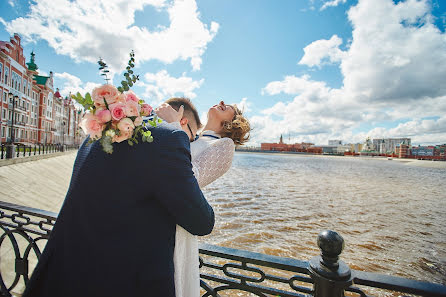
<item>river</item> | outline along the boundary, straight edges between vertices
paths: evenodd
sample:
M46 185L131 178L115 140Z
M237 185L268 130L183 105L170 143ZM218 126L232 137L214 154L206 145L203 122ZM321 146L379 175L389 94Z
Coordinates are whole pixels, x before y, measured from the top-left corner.
M336 231L345 239L345 248L341 257L352 269L356 269L426 281L446 284L446 169L422 167L395 160L352 157L331 157L288 154L269 154L236 152L231 169L222 177L206 187L203 191L214 209L216 217L216 225L211 235L201 238L203 242L279 256L306 260L320 253L316 243L318 233L327 229Z

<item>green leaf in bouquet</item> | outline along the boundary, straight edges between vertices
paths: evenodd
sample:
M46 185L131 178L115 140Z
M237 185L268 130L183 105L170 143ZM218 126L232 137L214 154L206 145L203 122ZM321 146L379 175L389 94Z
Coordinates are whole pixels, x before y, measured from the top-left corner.
M127 84L128 86L128 82L124 80L122 81L121 82L121 83L124 88Z
M146 141L150 143L153 142L153 138L151 135L149 138L148 136L148 141Z
M89 104L93 104L93 101L91 97L90 93L87 92L85 95L85 101Z
M129 75L130 74L133 74L133 71L132 70L128 70Z
M128 144L131 146L133 146L134 143L130 140L128 140Z
M118 91L122 93L124 92L124 89L120 86L119 88L118 86Z
M104 151L105 152L109 154L112 154L113 152L112 138L109 136L103 136L100 141L101 144Z
M125 85L124 88L125 91L129 91L129 86L127 85Z

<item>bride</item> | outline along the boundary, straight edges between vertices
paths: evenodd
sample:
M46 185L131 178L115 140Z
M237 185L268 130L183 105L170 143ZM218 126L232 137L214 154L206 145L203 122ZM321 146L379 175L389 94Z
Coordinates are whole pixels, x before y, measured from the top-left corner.
M249 139L250 126L248 121L243 115L236 105L228 105L221 101L220 103L213 106L209 109L207 116L207 122L200 135L191 142L191 154L193 171L200 187L203 188L214 181L228 171L231 165L235 149L235 145L241 145ZM198 297L200 293L199 260L197 237L189 233L177 224L174 255L175 285L176 297ZM157 115L165 121L172 124L181 120L181 112L177 112L186 98L171 98L155 110ZM195 133L188 124L188 128L193 138ZM197 129L202 125L199 122Z

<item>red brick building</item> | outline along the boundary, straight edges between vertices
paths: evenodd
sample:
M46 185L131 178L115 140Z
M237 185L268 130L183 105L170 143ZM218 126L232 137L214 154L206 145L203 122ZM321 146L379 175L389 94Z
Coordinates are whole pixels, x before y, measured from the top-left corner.
M266 151L279 151L300 152L308 152L308 149L314 145L313 143L303 143L305 142L292 144L287 144L283 142L283 138L281 135L279 142L280 143L261 143L261 150ZM320 150L315 150L318 151Z
M39 75L38 68L35 62L35 54L31 53L30 62L26 63L20 37L17 33L7 41L0 41L0 97L1 101L0 120L0 143L10 142L26 144L38 143L47 144L56 144L60 143L75 144L78 131L79 115L70 99L55 98L53 88L53 74L46 76ZM67 116L58 121L56 116L58 111ZM68 134L66 143L58 136ZM65 125L60 125L61 121L65 121Z

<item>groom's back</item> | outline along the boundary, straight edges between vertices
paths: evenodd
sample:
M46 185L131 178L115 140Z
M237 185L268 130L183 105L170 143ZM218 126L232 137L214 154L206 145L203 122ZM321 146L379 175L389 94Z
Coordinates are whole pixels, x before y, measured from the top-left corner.
M110 155L104 153L98 142L88 145L83 144L79 151L74 167L70 187L50 239L28 288L26 296L132 296L174 296L173 271L172 257L175 238L176 212L177 202L169 197L177 196L178 189L173 189L170 178L177 179L182 175L192 183L189 175L190 159L185 158L189 149L187 139L183 132L160 128L152 130L154 143L141 143L132 147L126 143L114 144L114 152ZM191 189L192 196L203 195L195 189ZM208 213L207 206L202 208L204 214ZM161 199L164 194L167 200Z

